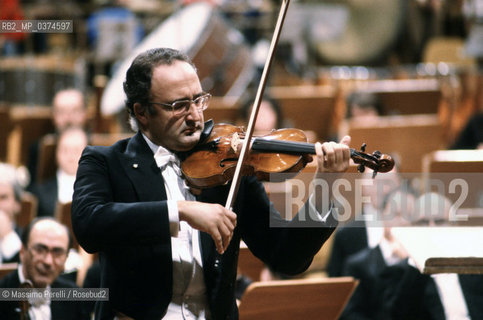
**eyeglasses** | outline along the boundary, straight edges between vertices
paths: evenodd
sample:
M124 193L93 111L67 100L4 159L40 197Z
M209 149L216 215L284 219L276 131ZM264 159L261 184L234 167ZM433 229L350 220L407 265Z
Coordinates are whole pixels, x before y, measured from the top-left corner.
M66 256L67 252L64 248L56 247L52 248L48 248L47 246L40 244L36 244L28 248L37 256L43 258L45 258L48 254L50 252L53 258L56 259L62 258Z
M170 104L166 103L148 102L152 104L163 106L171 110L174 115L180 115L188 113L192 104L194 104L198 112L206 110L208 106L209 102L211 98L211 94L207 93L200 96L193 100L182 100L176 101Z

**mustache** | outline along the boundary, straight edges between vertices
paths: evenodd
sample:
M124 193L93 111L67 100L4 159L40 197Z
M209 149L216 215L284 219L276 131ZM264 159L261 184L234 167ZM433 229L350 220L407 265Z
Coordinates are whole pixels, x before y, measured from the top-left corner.
M202 123L198 121L194 122L194 121L189 123L185 123L182 129L182 131L189 130L201 130L202 128Z

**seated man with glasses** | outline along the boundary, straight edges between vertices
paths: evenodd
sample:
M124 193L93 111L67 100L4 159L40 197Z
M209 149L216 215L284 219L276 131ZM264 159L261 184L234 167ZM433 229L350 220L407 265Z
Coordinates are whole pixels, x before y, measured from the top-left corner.
M58 277L63 270L67 256L70 240L68 229L51 217L43 217L35 220L26 228L22 236L22 247L20 253L21 264L18 269L0 280L0 288L36 288L40 289L59 288L72 288L76 287L75 283ZM66 301L50 300L48 294L37 296L32 296L26 301L0 301L0 314L2 319L85 319L89 318L82 312L82 301ZM21 309L24 302L27 310Z

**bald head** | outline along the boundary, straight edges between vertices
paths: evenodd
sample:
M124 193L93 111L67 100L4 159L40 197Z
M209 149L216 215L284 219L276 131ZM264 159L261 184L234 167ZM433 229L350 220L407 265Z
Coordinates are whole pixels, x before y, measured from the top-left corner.
M84 127L87 120L87 113L84 98L82 92L76 89L68 89L57 92L53 100L53 121L57 131L62 131L68 127L74 126L75 127Z
M421 195L417 200L415 204L415 213L414 224L423 225L427 225L432 226L436 225L449 224L450 211L453 204L448 198L441 194L434 192L428 192Z
M69 233L67 228L52 218L41 218L33 221L25 231L22 239L23 245L20 254L22 265L22 269L24 277L33 283L34 287L41 288L48 286L55 280L64 269L64 265L66 260L69 246Z
M75 175L77 170L79 160L81 156L82 152L87 145L88 139L86 132L82 129L77 127L69 127L61 133L59 138L57 147L56 152L56 160L59 168L69 175Z

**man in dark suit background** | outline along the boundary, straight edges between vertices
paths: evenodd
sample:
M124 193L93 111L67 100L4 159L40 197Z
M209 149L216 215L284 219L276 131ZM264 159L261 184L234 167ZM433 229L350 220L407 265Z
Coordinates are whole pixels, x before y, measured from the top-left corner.
M370 184L364 185L361 191L361 198L356 201L361 200L362 213L356 213L356 219L337 229L334 235L334 239L327 266L327 270L329 277L339 277L343 275L343 271L347 260L350 256L366 248L372 248L378 245L383 235L383 227L378 218L379 215L383 213L384 202L388 195L394 190L400 187L400 177L396 164L391 171L383 175L377 175L373 180L372 175L373 171L370 168L365 170L363 177L369 180ZM363 203L363 199L369 199Z
M31 189L32 193L38 198L38 205L37 216L54 216L56 208L58 203L67 203L72 201L73 187L74 182L79 160L83 150L88 142L88 137L86 132L81 127L69 127L63 130L59 135L55 153L56 158L57 170L55 176L40 183L35 184Z
M54 219L43 217L35 220L26 228L22 237L22 247L20 253L21 264L18 269L0 280L0 288L18 288L24 283L29 283L34 288L75 288L75 283L58 277L63 270L69 246L69 238L68 229ZM82 301L65 301L51 300L46 297L36 299L31 297L28 302L30 306L28 311L24 318L37 319L88 319L82 308ZM21 319L20 301L0 301L0 314L3 320Z
M435 193L428 193L421 195L415 202L413 194L398 191L390 196L396 205L392 208L385 208L386 217L395 217L390 220L385 219L384 236L377 247L364 249L348 258L343 275L354 277L360 281L341 316L341 320L370 319L392 320L397 319L413 320L476 319L481 319L483 315L483 294L481 290L483 283L483 276L479 275L436 274L432 275L423 274L417 269L400 243L392 234L391 230L393 226L407 226L411 223L423 223L436 228L436 222L448 221L451 204L445 197Z
M52 132L58 139L58 135L66 129L72 127L87 129L88 121L88 117L87 106L83 94L80 90L73 88L66 88L58 91L53 98L51 112L52 110L52 121L54 128L54 132ZM28 189L32 188L37 183L41 183L37 179L37 170L40 154L40 139L29 146L29 154L27 162L27 167L31 176L30 184Z
M234 293L239 245L242 238L254 254L274 270L287 274L301 273L310 265L313 257L333 231L336 224L330 204L321 202L322 197L312 197L293 221L284 221L270 202L261 183L253 177L243 177L232 211L223 207L229 190L227 185L204 189L197 197L191 193L179 170L179 156L197 145L210 130L204 123L203 113L211 96L203 91L194 66L186 55L171 49L162 48L149 50L136 57L127 73L124 88L127 95L126 105L131 117L131 123L138 131L134 137L119 142L110 147L86 147L80 161L74 191L72 217L74 231L80 244L90 253L99 252L101 271L101 287L109 287L110 301L96 304L96 318L108 319L117 316L127 316L138 319L185 318L236 319L238 314ZM318 169L318 175L328 172L343 172L348 168L350 138L346 136L340 144L333 142L316 145Z

